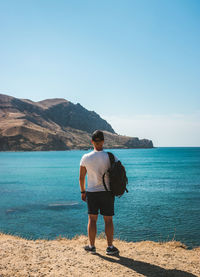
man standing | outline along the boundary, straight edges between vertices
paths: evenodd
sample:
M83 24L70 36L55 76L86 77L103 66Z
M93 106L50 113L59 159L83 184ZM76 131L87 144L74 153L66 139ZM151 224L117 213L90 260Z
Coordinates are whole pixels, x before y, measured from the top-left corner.
M114 197L110 190L109 183L109 179L106 173L105 178L105 182L107 187L109 191L105 190L102 179L103 174L108 170L110 166L110 162L108 154L103 149L104 139L104 135L102 131L96 130L92 135L92 142L94 149L93 151L83 156L80 162L80 173L79 180L81 192L81 199L87 202L88 212L88 229L89 245L84 247L85 250L94 253L96 252L95 241L97 230L96 222L97 223L99 209L102 216L103 214L105 225L105 233L107 238L107 242L108 246L106 250L106 254L109 255L118 254L119 250L113 246L113 238L114 228L113 224L114 206ZM88 178L87 187L86 191L85 181L86 173Z

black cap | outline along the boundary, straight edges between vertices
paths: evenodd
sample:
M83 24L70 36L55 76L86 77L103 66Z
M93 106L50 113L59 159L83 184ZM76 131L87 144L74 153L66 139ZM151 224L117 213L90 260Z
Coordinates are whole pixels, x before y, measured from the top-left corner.
M92 135L92 140L94 141L98 140L103 141L104 139L104 135L102 131L100 130L96 130Z

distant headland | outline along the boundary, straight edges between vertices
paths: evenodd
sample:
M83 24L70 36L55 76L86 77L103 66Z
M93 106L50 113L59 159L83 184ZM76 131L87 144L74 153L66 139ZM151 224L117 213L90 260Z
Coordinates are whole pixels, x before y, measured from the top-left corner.
M107 121L103 119L94 111L89 111L79 104L74 104L71 102L64 99L49 99L37 102L26 99L20 99L9 96L8 95L0 94L0 151L39 151L60 150L83 149L87 149L91 148L90 140L92 132L97 129L103 130L105 135L105 148L121 148L125 149L132 148L153 148L153 141L146 139L140 139L136 137L131 137L119 135L114 131L112 127Z

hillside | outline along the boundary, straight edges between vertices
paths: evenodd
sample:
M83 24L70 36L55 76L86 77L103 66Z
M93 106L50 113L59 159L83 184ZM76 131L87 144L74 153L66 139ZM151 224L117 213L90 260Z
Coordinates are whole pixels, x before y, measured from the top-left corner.
M87 149L91 147L90 140L92 132L97 129L103 130L105 134L105 148L153 148L153 142L147 139L141 139L117 135L110 124L93 111L89 111L79 104L74 104L64 99L49 99L37 102L26 99L19 99L6 95L0 94L0 151L33 151L81 149Z

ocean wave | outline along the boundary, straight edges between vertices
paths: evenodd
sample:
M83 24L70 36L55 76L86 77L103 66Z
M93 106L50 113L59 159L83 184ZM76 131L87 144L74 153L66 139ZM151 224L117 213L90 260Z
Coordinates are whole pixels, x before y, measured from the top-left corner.
M5 211L7 213L5 214L20 212L26 212L36 210L48 209L55 210L67 209L75 207L78 207L80 203L76 202L54 202L54 203L34 205L28 205L25 207L16 207L10 208Z
M64 206L62 207L67 206L74 206L80 204L77 202L62 202L64 203L59 202L61 203L51 203L47 205L50 207L59 207Z

